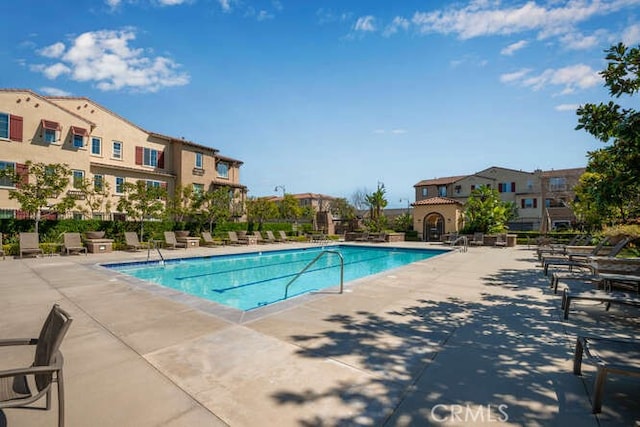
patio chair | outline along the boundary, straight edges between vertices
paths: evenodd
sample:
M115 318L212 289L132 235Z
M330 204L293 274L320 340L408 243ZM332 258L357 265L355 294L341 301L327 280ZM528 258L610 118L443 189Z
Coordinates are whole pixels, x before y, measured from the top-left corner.
M5 252L3 248L2 237L2 233L0 233L0 255L1 253L4 261L5 258Z
M275 236L271 230L267 230L266 232L267 238L270 242L275 243L282 243L282 240L275 237Z
M222 241L214 240L210 232L202 232L201 234L203 242L204 242L203 245L209 247L213 247L222 245L223 243Z
M468 242L472 245L478 246L482 246L484 243L484 233L480 232L475 232L473 236L473 239Z
M387 234L383 232L381 233L379 233L370 237L370 241L376 243L385 243L387 240Z
M64 251L68 255L72 253L77 253L84 252L85 255L87 255L87 247L83 246L80 233L72 232L64 233L63 253Z
M73 319L68 313L55 304L44 323L38 338L0 339L0 347L7 347L25 345L35 345L34 360L31 366L5 370L0 370L0 409L7 408L40 409L50 410L52 385L57 382L58 408L58 426L64 426L63 358L59 348L61 343ZM40 399L46 395L46 407L35 407L30 405ZM27 380L32 377L32 381Z
M274 241L272 241L269 239L267 239L263 238L262 233L259 231L254 231L253 234L256 238L257 243L259 244L274 243Z
M583 253L567 252L566 257L560 258L551 258L543 257L544 274L547 275L549 266L564 266L569 267L570 271L575 267L592 269L590 261L592 257L597 256L604 246L609 241L609 237L605 237L590 253L585 254ZM612 247L606 255L608 257L616 257L628 243L635 239L631 237L627 236L619 241L616 245Z
M631 376L640 376L640 342L633 340L623 340L601 337L596 337L578 336L577 338L573 364L573 373L576 375L581 375L583 354L595 362L597 369L594 383L592 407L592 413L596 414L601 412L605 381L609 373Z
M133 232L126 232L124 233L125 239L125 243L127 247L127 249L135 251L141 250L142 246L138 238L138 237L137 233Z
M503 248L507 246L507 241L506 234L498 234L494 243L494 245L499 247L503 247Z
M174 231L165 231L164 233L165 247L169 248L170 249L175 249L181 247L185 249L186 249L188 245L187 242L178 242Z
M557 255L565 255L568 247L588 244L591 239L591 235L585 234L577 234L566 244L552 243L538 246L536 250L539 261L544 255L548 256Z
M228 231L229 241L230 245L247 245L249 244L249 240L245 237L246 238L239 238L236 232L234 231Z
M20 246L20 258L22 258L23 254L33 254L37 257L37 254L43 254L43 250L39 246L39 238L38 233L28 232L23 232L19 234Z
M279 230L280 240L281 241L285 243L290 243L291 241L287 235L283 230Z

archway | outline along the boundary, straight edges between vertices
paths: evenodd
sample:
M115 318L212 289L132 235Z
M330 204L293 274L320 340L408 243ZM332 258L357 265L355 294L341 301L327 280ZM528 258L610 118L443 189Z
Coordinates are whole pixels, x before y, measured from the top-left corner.
M444 218L441 214L437 213L430 213L425 217L423 235L426 241L440 241L441 237L444 232Z

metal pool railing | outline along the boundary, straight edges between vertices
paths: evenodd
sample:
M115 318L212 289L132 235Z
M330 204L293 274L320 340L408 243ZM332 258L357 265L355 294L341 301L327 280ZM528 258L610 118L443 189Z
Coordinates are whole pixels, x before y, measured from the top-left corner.
M285 288L284 299L287 299L288 295L288 291L290 286L294 282L322 257L327 254L333 254L337 255L340 259L340 289L339 294L343 293L344 266L344 259L342 255L339 251L335 250L324 250L320 253L308 264L288 282Z

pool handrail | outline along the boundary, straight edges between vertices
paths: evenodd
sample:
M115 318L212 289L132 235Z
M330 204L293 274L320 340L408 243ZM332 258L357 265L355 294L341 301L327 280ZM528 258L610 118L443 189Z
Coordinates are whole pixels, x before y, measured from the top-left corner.
M329 253L335 254L339 256L341 269L340 272L340 288L339 293L342 294L343 292L344 265L344 259L342 255L339 251L335 250L324 250L319 254L287 283L285 290L284 299L287 299L288 295L288 290L291 284L296 280L303 274L314 264L323 256Z

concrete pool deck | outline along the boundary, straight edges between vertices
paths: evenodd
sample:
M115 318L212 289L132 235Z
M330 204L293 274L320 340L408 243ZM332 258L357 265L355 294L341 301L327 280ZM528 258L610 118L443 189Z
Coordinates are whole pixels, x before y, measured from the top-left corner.
M401 426L490 424L533 425L629 426L640 420L640 379L612 375L606 383L602 415L590 414L595 367L586 360L582 378L571 373L576 334L638 338L640 319L637 310L614 307L608 312L597 306L577 303L568 321L562 321L559 296L552 293L532 250L522 245L514 248L472 247L465 253L456 252L348 283L344 294L324 293L243 314L158 287L140 285L95 265L99 263L147 258L147 251L0 260L0 338L36 336L52 304L57 302L75 318L61 348L65 358L66 426L300 426L373 425ZM5 410L0 416L0 426L54 426L57 420L56 399L52 411ZM163 251L166 257L206 255L257 250L246 246ZM30 364L29 350L16 355L0 347L0 369ZM289 248L303 244L261 245L260 250ZM427 243L404 243L408 247L430 247Z

